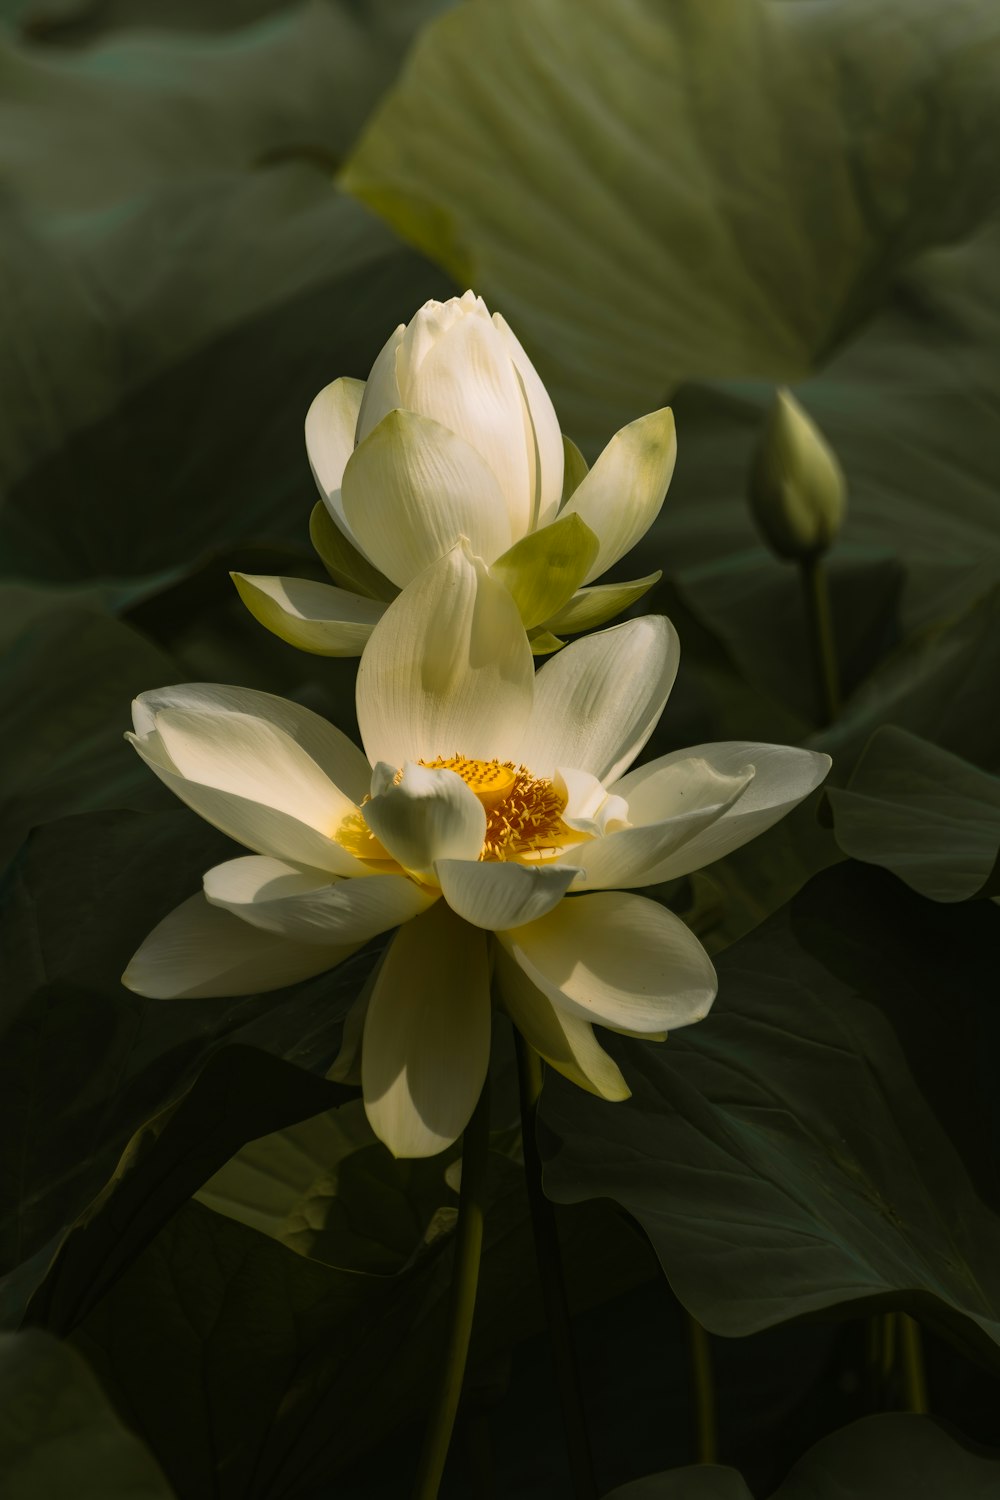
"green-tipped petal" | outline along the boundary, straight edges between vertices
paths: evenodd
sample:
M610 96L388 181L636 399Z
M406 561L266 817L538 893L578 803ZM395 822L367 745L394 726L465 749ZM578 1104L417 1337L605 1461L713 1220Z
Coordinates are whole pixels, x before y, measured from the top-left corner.
M287 577L231 573L232 578L243 602L258 621L273 634L299 649L324 656L351 657L359 655L386 607L384 603L317 582Z
M322 502L317 502L312 511L309 524L310 539L315 550L334 583L352 593L388 602L398 593L397 587L368 561L334 521Z
M578 447L566 434L562 434L564 458L562 504L566 504L589 472L589 465Z
M625 582L591 586L577 590L565 606L545 622L547 629L554 633L572 634L584 632L605 624L641 598L663 575L659 570L642 578Z
M526 630L538 626L566 604L588 573L599 550L598 538L578 515L569 515L521 538L492 564L491 571L505 586L514 598Z
M552 633L544 629L536 629L529 634L529 642L533 656L550 655L564 647L566 642Z
M600 552L585 582L597 577L631 549L650 527L660 510L671 479L676 458L676 435L671 408L664 408L635 420L615 434L573 495L564 512L580 514L601 541Z

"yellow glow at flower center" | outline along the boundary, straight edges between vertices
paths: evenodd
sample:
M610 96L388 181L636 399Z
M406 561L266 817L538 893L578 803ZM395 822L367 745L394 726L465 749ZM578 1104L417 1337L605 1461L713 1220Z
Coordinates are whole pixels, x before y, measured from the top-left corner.
M553 849L578 838L561 820L565 802L549 781L534 777L525 767L495 760L486 761L455 756L420 762L431 769L447 769L459 775L480 800L486 812L487 826L481 860L505 860Z

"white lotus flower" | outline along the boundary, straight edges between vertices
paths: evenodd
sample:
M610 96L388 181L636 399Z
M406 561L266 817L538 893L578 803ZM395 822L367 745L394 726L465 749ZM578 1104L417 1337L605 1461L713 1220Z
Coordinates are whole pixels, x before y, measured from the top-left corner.
M677 445L669 407L637 419L614 436L589 473L580 453L562 437L552 402L527 355L502 317L469 291L444 303L429 301L388 339L366 383L342 377L318 393L306 417L306 447L325 510L317 507L311 528L314 543L338 587L287 577L233 574L244 602L266 627L302 649L329 655L357 655L395 592L464 537L513 593L539 653L559 646L558 632L577 633L603 623L640 597L660 574L625 583L587 587L638 542L660 510L673 470Z
M491 1025L491 987L531 1045L572 1081L610 1100L628 1096L622 1073L594 1036L593 1023L651 1038L704 1017L716 993L715 973L700 943L676 915L630 889L684 874L730 851L775 822L821 782L829 757L800 749L740 743L701 746L628 770L657 722L678 668L678 640L667 619L647 616L585 638L553 657L536 673L511 594L461 544L424 571L387 610L361 657L356 708L366 754L309 710L256 691L195 685L153 691L135 701L133 744L158 776L195 810L253 852L208 871L202 891L167 917L137 951L123 981L142 994L164 997L230 994L272 988L322 971L379 932L398 927L371 988L363 1034L360 1075L371 1126L398 1156L433 1155L458 1137L472 1112L486 1073Z

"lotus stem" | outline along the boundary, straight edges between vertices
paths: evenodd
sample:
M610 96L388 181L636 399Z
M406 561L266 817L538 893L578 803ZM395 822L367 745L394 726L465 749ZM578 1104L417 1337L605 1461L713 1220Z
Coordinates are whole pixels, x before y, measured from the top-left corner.
M461 1180L450 1297L448 1336L437 1397L425 1435L413 1497L417 1500L437 1500L451 1441L462 1390L475 1309L484 1227L484 1199L489 1140L489 1082L487 1078L475 1109L463 1135Z
M911 1413L925 1414L929 1411L923 1356L921 1330L919 1323L907 1314L900 1313L898 1319L899 1344L903 1375L903 1390L905 1409Z
M543 1061L537 1053L515 1029L525 1172L542 1297L550 1336L557 1387L564 1426L575 1500L597 1500L598 1492L594 1474L585 1414L553 1204L545 1195L542 1186L542 1169L536 1136L538 1104L543 1082Z
M838 717L840 710L839 677L826 571L820 554L813 554L801 560L800 565L805 607L811 644L821 727L826 727Z
M689 1340L691 1376L694 1393L697 1461L702 1464L713 1464L717 1462L717 1420L711 1348L709 1337L702 1325L689 1312L687 1316Z

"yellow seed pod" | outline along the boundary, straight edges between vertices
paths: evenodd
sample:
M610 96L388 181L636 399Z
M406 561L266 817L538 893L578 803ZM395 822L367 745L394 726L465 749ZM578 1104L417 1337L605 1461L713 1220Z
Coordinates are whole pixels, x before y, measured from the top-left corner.
M781 557L800 561L826 552L840 530L846 510L846 488L844 476L833 452L813 422L787 389L778 389L751 467L749 497L754 519L771 548Z

